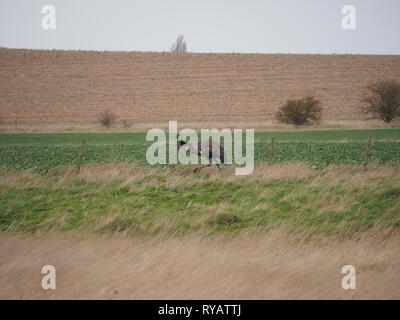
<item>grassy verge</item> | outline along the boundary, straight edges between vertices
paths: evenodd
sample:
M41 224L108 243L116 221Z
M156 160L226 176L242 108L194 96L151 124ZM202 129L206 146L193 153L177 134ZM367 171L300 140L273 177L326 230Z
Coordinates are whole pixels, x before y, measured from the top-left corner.
M190 234L203 234L208 235L229 234L236 235L242 232L265 232L271 229L284 226L291 232L307 232L314 234L353 236L374 228L398 232L400 225L400 172L398 167L373 167L366 171L359 167L331 167L318 171L301 164L258 166L253 174L247 177L235 176L232 168L216 174L212 169L196 175L186 166L165 170L138 167L127 163L105 165L86 165L77 176L73 168L56 168L42 176L30 171L11 172L2 170L0 184L0 231L4 233L66 231L82 231L92 233L110 233L119 232L135 235L148 235L165 234L179 237Z

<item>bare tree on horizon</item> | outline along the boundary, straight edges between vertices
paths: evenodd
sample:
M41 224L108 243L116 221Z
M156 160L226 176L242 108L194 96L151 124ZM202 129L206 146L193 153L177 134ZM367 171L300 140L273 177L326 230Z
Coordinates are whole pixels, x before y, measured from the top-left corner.
M183 35L179 35L177 39L173 44L171 48L171 52L187 52L187 48L186 41L184 41L184 37Z

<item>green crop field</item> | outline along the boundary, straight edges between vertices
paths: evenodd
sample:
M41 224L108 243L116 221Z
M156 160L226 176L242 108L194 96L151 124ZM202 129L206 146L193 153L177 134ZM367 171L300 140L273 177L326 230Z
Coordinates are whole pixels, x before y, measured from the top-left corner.
M146 159L146 151L151 142L147 142L145 133L73 133L69 134L0 134L0 167L11 170L33 169L44 174L54 167L76 165L82 141L86 143L83 156L83 164L93 163L124 162L134 163L141 166L148 166ZM255 164L261 164L269 161L270 149L270 138L275 137L274 163L305 162L314 168L321 169L331 165L347 164L352 165L360 165L364 160L367 136L373 136L373 142L369 157L370 161L383 165L392 165L400 162L400 129L382 129L378 130L352 130L285 132L268 132L256 133L254 155Z
M301 161L307 163L314 168L321 169L331 165L347 164L352 165L359 165L363 163L366 146L361 142L339 143L303 142L281 143L277 142L274 149L274 163L284 163ZM54 167L76 165L81 146L65 145L49 145L47 146L0 146L0 167L11 170L33 169L44 174ZM146 160L146 151L149 144L144 143L132 145L86 145L83 156L83 164L94 163L125 162L133 163L143 166L149 166ZM400 163L400 142L379 142L372 145L369 159L380 164L392 165ZM270 144L265 142L255 143L254 159L256 165L268 162L269 156ZM160 167L166 167L169 165L156 165Z

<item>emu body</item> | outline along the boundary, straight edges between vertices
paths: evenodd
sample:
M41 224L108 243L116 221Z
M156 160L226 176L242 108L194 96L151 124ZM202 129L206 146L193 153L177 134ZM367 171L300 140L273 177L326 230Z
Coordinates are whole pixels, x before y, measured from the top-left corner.
M181 136L177 135L178 141L181 147L184 147L192 153L203 157L211 161L213 159L221 161L215 165L221 170L220 164L225 162L225 152L223 147L218 143L211 139L205 141L201 141L194 145L183 140ZM210 162L209 164L201 166L193 170L197 172L203 168L208 167L212 165Z

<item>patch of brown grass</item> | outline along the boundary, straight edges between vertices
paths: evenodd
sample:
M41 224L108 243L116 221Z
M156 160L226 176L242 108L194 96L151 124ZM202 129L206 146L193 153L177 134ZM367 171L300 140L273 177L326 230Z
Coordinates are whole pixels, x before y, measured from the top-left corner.
M31 170L32 169L17 171L9 171L4 169L0 169L0 185L7 186L17 186L21 188L26 188L35 186L39 186L43 181L43 177L36 173Z
M249 182L283 180L301 180L307 178L313 178L310 187L324 185L328 189L338 185L347 186L377 186L400 180L400 166L380 166L373 163L369 164L368 171L364 170L362 166L332 165L323 170L316 170L304 163L298 162L284 164L264 164L255 166L253 173L247 176L235 176L235 166L229 166L220 171L214 166L202 169L199 173L193 173L194 165L179 165L164 170L156 168L142 167L129 163L90 164L82 166L78 174L75 167L61 167L51 170L48 174L43 176L30 170L14 171L0 170L0 185L16 186L22 188L48 186L49 182L58 187L68 186L71 181L78 179L89 182L95 183L99 186L103 186L119 180L122 189L139 180L146 178L141 186L154 186L159 185L162 178L162 185L169 187L184 186L189 187L207 181L236 182Z
M306 241L301 235L290 236L283 230L275 230L266 235L255 237L244 235L235 239L213 239L189 238L185 240L153 238L116 238L85 237L77 235L51 235L31 237L0 236L0 299L6 299L400 299L400 258L398 254L400 247L400 239L396 237L386 239L370 233L359 240L341 240L333 238L323 238ZM57 290L42 290L41 285L41 267L47 264L55 265L57 273ZM341 267L348 264L356 266L357 290L342 290L341 285Z

